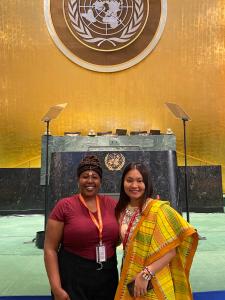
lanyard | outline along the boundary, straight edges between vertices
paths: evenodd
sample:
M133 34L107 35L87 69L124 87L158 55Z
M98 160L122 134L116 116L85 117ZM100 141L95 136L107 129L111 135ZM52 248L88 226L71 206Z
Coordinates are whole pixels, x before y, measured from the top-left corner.
M131 229L136 217L137 217L137 216L139 212L139 208L133 215L130 220L130 221L128 225L128 227L125 234L123 241L123 249L124 251L128 240L128 239ZM122 225L122 221L125 215L125 213L124 211L123 217L121 219L121 223Z
M89 209L84 199L81 194L79 194L79 198L82 203L88 210L90 216L93 222L96 226L97 227L99 232L99 236L100 244L102 243L102 237L103 225L101 211L100 207L99 198L100 197L96 196L96 204L97 210L98 220L96 219L94 215Z

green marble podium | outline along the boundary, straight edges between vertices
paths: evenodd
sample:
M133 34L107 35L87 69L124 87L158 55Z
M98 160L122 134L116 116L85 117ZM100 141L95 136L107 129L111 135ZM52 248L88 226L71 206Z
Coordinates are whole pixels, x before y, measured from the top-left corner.
M57 152L75 152L118 151L167 151L169 150L176 151L176 139L175 135L171 134L162 134L158 135L149 135L119 136L115 135L109 136L49 136L49 173L50 171L51 154ZM45 174L46 166L45 168L46 154L46 137L44 134L42 137L41 166L41 180L40 178L41 185L45 185Z

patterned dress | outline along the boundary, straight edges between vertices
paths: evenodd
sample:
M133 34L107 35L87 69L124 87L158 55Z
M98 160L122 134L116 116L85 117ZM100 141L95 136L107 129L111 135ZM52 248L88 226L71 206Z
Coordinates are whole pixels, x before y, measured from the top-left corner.
M163 256L172 249L176 248L176 256L171 260L170 264L166 266L155 274L151 281L154 289L148 291L145 296L137 297L134 299L157 300L193 300L189 279L189 273L198 242L198 235L195 229L183 219L181 215L171 207L167 201L151 200L141 214L128 239L125 249L125 253L120 281L116 292L115 300L127 300L132 299L129 294L127 289L127 285L144 267L149 265ZM121 219L121 237L124 237L125 224L127 221Z

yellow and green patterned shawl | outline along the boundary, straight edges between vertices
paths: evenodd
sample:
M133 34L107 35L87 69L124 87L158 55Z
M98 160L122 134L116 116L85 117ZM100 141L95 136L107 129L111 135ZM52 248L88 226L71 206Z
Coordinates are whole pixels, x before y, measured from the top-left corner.
M195 229L181 217L179 213L172 208L167 201L151 200L143 212L140 221L134 231L127 246L127 252L124 261L120 280L116 295L114 300L127 300L132 299L129 295L126 285L142 270L144 265L149 265L161 257L171 249L176 248L176 255L172 260L168 266L164 267L161 271L157 272L155 276L152 280L153 290L148 291L146 295L134 299L163 300L189 300L193 299L189 281L189 273L193 258L198 242L198 235Z

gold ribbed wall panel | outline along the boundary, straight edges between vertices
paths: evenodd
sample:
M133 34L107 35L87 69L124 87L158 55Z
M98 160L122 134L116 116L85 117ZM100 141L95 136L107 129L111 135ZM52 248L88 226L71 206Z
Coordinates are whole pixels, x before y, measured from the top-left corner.
M0 7L0 117L0 167L31 166L40 166L40 140L46 126L40 120L50 106L68 101L68 106L58 119L51 122L51 132L55 135L61 135L66 131L81 131L85 135L89 129L100 130L114 130L118 128L126 128L130 130L157 128L164 132L169 126L176 133L179 162L183 164L183 129L181 121L174 118L164 105L166 101L177 103L191 116L192 121L187 124L187 141L188 163L196 165L203 164L220 164L225 167L225 0L168 0L168 16L166 26L160 42L152 53L139 64L127 70L115 73L97 73L81 68L66 58L56 47L48 33L44 18L43 0L0 0Z

